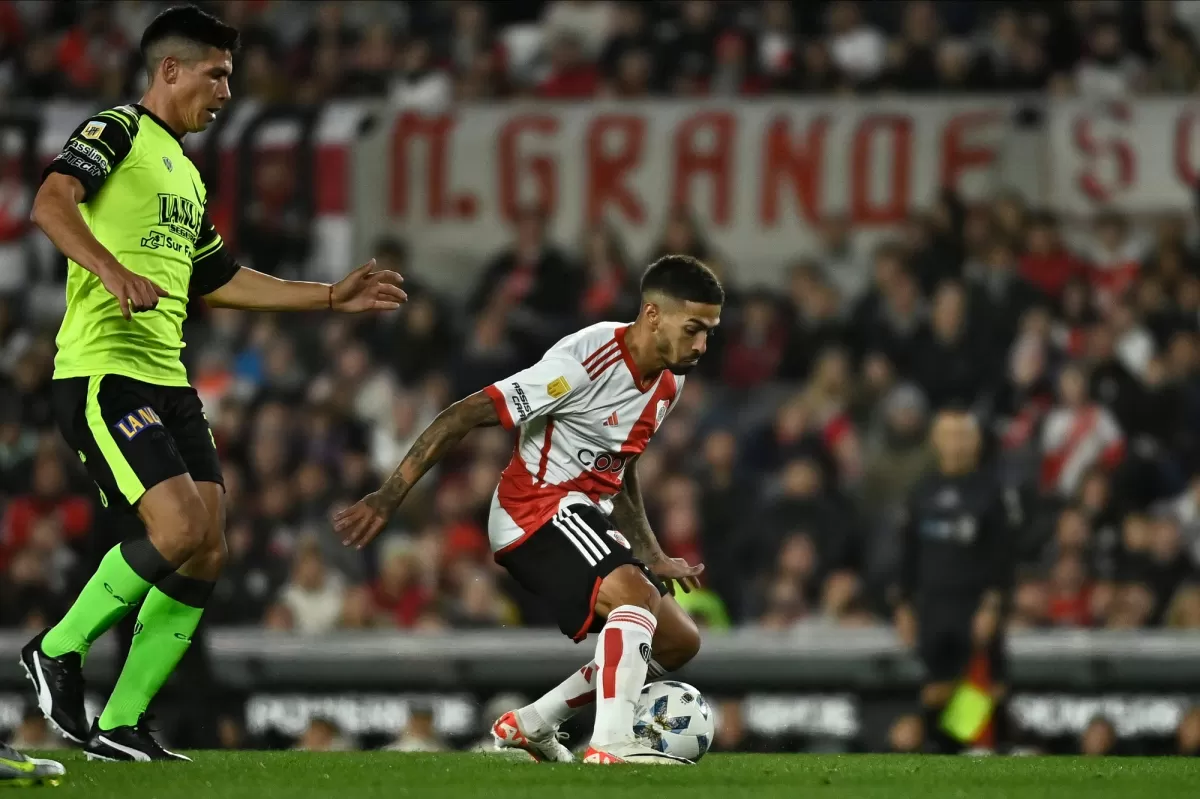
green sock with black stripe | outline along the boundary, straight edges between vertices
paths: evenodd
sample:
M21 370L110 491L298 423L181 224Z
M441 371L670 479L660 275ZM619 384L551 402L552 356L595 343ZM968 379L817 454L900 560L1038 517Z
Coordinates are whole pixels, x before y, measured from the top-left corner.
M150 591L139 613L131 648L116 685L99 719L99 728L103 730L135 725L175 668L190 645L215 583L184 576L176 573L169 576Z
M48 631L42 643L42 651L51 658L74 652L85 656L93 642L123 618L145 598L154 584L174 572L175 567L159 554L147 538L125 542L109 551L62 620Z

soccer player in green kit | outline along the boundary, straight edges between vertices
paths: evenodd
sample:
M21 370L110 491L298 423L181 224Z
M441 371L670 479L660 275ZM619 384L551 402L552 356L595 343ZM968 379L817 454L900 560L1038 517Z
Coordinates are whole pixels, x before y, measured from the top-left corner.
M47 170L33 206L33 220L68 259L67 310L57 337L53 398L58 425L99 489L102 504L138 513L148 534L111 549L62 621L28 643L21 658L37 690L39 708L66 737L85 746L89 760L187 760L161 747L144 721L145 709L185 653L225 560L223 482L215 444L196 391L190 387L180 354L189 294L200 295L212 306L274 311L331 310L349 312L396 309L405 298L399 275L365 264L334 285L280 280L236 264L205 212L206 192L198 172L181 147L183 135L204 130L230 98L229 80L239 32L189 5L165 10L146 28L140 46L150 83L140 103L102 111L80 125ZM132 647L106 708L90 727L85 713L82 663L93 641L139 606Z

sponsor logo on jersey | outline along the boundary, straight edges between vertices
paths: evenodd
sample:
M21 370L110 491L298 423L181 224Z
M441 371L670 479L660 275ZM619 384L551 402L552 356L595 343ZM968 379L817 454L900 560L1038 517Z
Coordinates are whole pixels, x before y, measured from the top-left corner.
M619 422L617 412L613 411L611 415L602 423L603 426L612 427L618 426Z
M649 644L643 643L639 647L639 654L647 664L650 662L651 656L651 648Z
M612 529L606 531L608 536L627 549L631 549L631 545L623 535L619 531Z
M106 127L106 123L97 121L91 121L82 129L81 134L84 138L91 139L99 139Z
M164 193L159 193L159 224L165 226L174 234L194 244L199 233L202 216L202 210L198 204L191 199L177 195Z
M549 396L556 399L564 395L569 392L570 386L564 377L560 376L547 385L547 392Z
M531 407L526 395L522 387L518 382L514 381L511 385L513 390L510 399L513 406L517 411L520 421L525 421L531 412Z
M597 452L587 449L580 449L577 453L578 460L586 467L597 472L603 472L618 473L622 471L630 456L619 453Z
M67 144L67 149L71 150L81 155L85 158L99 166L107 173L109 166L109 162L107 157L97 149L90 145L77 139L71 139Z
M167 156L163 156L162 160L164 165L169 172L173 172L173 165L171 161Z
M145 406L127 415L114 425L124 435L127 440L131 440L146 429L157 426L162 427L162 420L151 406Z

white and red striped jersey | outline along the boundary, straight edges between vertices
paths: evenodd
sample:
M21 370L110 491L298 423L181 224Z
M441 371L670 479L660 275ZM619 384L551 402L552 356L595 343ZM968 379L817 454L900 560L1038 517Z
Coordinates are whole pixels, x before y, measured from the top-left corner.
M1110 469L1119 464L1124 455L1125 441L1121 430L1115 418L1108 409L1099 405L1091 404L1080 408L1058 407L1051 411L1045 419L1042 435L1043 458L1041 479L1043 488L1067 496L1074 494L1087 471L1098 463Z
M513 457L503 472L490 509L489 536L493 553L516 546L552 518L562 506L581 502L591 504L611 514L613 497L621 488L625 466L631 456L640 454L674 405L685 380L666 370L650 381L642 379L624 341L628 325L602 321L560 340L534 365L486 388L506 429L520 428Z

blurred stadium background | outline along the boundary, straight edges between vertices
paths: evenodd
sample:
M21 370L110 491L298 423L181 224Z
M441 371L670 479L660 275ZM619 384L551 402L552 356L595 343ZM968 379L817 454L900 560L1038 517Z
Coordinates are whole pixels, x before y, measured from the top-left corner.
M375 487L426 423L447 403L530 362L563 333L597 319L632 318L640 269L660 252L691 252L717 268L732 296L720 336L639 468L653 523L669 554L707 562L706 587L688 606L707 629L705 651L685 675L719 703L721 750L902 751L917 743L916 666L891 633L889 595L897 567L896 518L905 492L929 462L925 425L937 407L967 401L981 416L1000 477L1029 498L1010 628L1015 724L1023 743L1049 752L1200 753L1200 322L1196 187L1200 172L1200 2L1170 2L786 2L309 2L239 0L203 4L244 30L231 109L186 146L206 176L217 226L245 264L276 275L329 279L371 256L408 277L408 307L382 320L276 317L192 307L185 357L214 427L228 482L230 565L197 646L156 708L177 746L341 748L471 746L505 703L546 688L588 655L546 628L549 619L490 562L484 528L488 500L512 443L501 429L478 431L416 491L392 530L365 554L343 550L328 529L330 511ZM27 220L41 169L87 112L139 97L136 40L163 3L0 0L0 730L37 749L57 743L28 709L15 649L60 612L128 520L109 519L52 425L47 398L66 264ZM115 649L97 648L88 663L97 689L112 679ZM1080 433L1059 441L1045 431L1052 418Z

